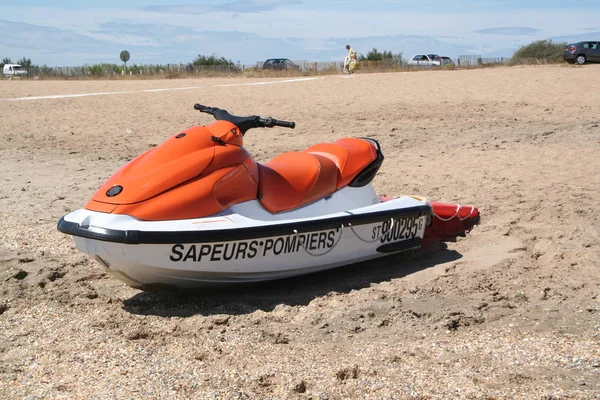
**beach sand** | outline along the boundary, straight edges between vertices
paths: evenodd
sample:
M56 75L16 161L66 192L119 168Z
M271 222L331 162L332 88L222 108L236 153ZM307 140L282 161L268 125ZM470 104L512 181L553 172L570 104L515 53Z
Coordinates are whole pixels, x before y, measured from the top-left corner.
M220 78L188 80L0 81L0 399L68 398L271 399L572 399L597 399L600 395L600 221L596 213L600 196L600 65L572 66L558 65L354 75L350 80L335 76L274 84L248 85L277 79ZM414 194L438 201L476 205L482 213L481 223L468 236L426 252L385 258L308 276L246 288L181 294L140 292L107 275L100 265L75 249L72 239L55 230L59 217L83 206L101 184L125 162L188 126L211 123L212 117L192 110L195 102L227 109L237 115L257 114L296 122L296 129L250 130L244 145L260 163L288 150L301 150L314 143L365 135L379 140L386 158L373 186L387 196ZM81 97L6 100L25 97L99 93L123 92Z

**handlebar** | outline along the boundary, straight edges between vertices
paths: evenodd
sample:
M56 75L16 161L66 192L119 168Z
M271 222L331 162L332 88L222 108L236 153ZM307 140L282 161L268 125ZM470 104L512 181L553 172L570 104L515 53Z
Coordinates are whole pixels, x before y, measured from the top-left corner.
M232 115L228 111L214 107L210 107L199 104L195 104L194 109L214 116L216 120L225 120L231 122L239 128L242 134L245 134L247 130L259 127L266 127L270 128L276 126L294 129L295 127L295 122L291 122L279 120L270 117L266 118L262 118L256 115L243 117Z
M263 127L272 127L276 126L288 128L293 129L295 128L295 122L291 122L279 120L274 119L270 117L266 118L259 118L259 124Z

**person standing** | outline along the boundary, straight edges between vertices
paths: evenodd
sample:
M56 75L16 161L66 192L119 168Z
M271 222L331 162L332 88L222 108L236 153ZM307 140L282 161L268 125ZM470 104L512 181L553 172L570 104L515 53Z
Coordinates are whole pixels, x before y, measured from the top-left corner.
M355 70L358 64L358 60L356 50L352 49L350 45L346 45L346 50L348 50L348 54L345 59L344 64L344 68L347 69L350 74L352 74Z

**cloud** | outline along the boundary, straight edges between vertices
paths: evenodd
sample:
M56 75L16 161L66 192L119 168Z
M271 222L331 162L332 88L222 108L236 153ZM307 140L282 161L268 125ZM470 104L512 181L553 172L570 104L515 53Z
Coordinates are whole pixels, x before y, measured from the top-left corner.
M301 37L292 34L288 37L273 38L257 33L232 31L201 30L195 27L163 23L131 23L126 20L101 23L95 29L78 33L72 30L0 20L0 35L3 39L0 48L2 55L14 58L27 57L37 64L45 64L57 66L90 64L104 62L119 63L118 53L126 48L131 54L130 64L185 63L190 62L199 55L215 55L248 65L270 58L278 57L309 61L341 61L346 53L344 46L349 43L359 52L365 55L373 48L402 54L407 58L419 53L435 53L455 57L463 54L510 55L515 50L505 48L494 40L494 47L478 46L466 41L447 40L443 38L420 35L376 35L364 37L352 36L337 38L325 35L321 38Z
M224 4L202 5L167 5L147 6L142 8L142 11L167 13L182 14L203 14L213 12L255 13L260 12L270 11L283 6L302 4L300 0L239 0L229 2Z
M0 35L3 45L10 48L16 48L24 50L40 50L47 49L51 52L98 50L103 49L107 46L102 42L88 36L79 34L73 31L35 25L19 22L0 20Z
M576 43L582 41L598 41L600 37L600 30L593 32L589 32L584 34L572 35L552 37L552 41L559 43L563 42L572 43Z
M479 30L475 31L475 33L485 34L500 35L531 35L541 31L539 29L524 27L498 27L494 28Z
M202 31L191 28L170 25L134 24L120 22L100 24L100 29L93 31L103 35L113 35L117 38L129 35L138 35L152 41L166 55L175 52L179 55L179 60L191 60L199 54L207 55L214 54L247 64L266 59L278 57L310 61L338 61L346 55L345 45L351 43L356 50L365 55L373 48L402 54L406 57L419 53L441 53L455 57L461 54L472 54L473 46L466 44L457 44L428 36L412 35L400 35L335 38L330 37L316 38L287 37L283 38L270 38L254 33L234 31L216 31L208 30Z
M119 63L119 54L123 49L123 44L96 38L69 30L10 21L0 20L0 36L2 40L3 53L12 58L27 57L32 59L34 64L47 64L53 66L65 66L80 65L88 63L109 62ZM138 59L134 60L139 63L152 62L157 53L157 49L150 46L130 46Z
M168 46L189 40L197 35L196 30L192 28L165 24L140 24L124 22L107 22L99 25L97 29L90 30L89 34L97 38L130 45Z

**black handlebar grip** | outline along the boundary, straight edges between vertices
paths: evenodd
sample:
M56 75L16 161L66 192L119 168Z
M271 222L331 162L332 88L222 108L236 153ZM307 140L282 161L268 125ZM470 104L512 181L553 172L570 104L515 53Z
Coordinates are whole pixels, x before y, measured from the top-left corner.
M206 113L214 116L216 114L214 113L221 110L215 107L211 107L199 104L200 103L196 103L194 106L194 109L204 113Z
M278 120L277 120L275 124L277 126L289 128L294 129L295 127L295 122L282 121Z

